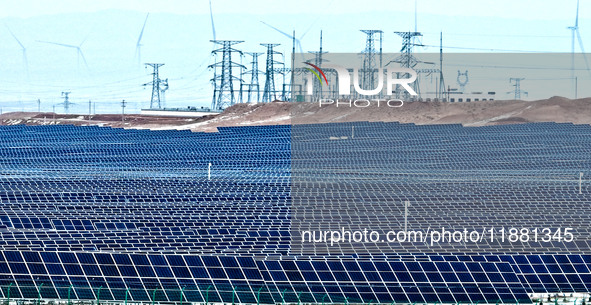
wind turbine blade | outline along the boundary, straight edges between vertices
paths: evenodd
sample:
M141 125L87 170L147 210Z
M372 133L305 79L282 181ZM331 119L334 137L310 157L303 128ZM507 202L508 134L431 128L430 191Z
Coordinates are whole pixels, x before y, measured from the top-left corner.
M297 39L296 38L296 43L298 47L299 52L303 54L304 52L301 45L300 41Z
M148 12L145 19L141 30L137 41L136 46L137 47L141 45L141 39L142 39L145 27L146 26L149 15L149 13Z
M213 36L213 40L216 40L216 34L214 22L212 8L211 0L209 0L209 4L210 16L212 30Z
M415 5L414 10L415 8L414 15L414 32L418 32L418 20L417 13L418 9L417 8L417 4L418 0L415 0L414 5ZM422 45L422 40L420 36L414 36L413 39L413 44L416 44L415 41L418 41L418 45Z
M591 74L591 72L588 60L585 53L582 39L578 30L577 28L576 32L579 44L585 63L587 71Z
M414 31L417 32L417 0L415 0L414 5Z
M260 22L277 31L287 37L291 39L293 38L293 36L280 30L277 28L268 24L263 21L260 21Z
M585 52L582 39L580 35L580 33L578 29L577 28L576 33L579 45L580 48L582 53L586 53Z
M25 48L24 46L16 36L6 24L6 27L11 35L21 47L22 49L26 49Z
M82 47L82 46L86 41L87 40L89 35L87 35L78 46L78 47Z
M287 37L291 39L295 39L297 45L300 52L301 53L303 53L303 50L301 46L300 40L294 37L294 36L282 31L279 29L271 25L264 22L265 21L260 21L260 22L273 29Z
M52 42L47 41L43 41L37 40L37 42L43 43L56 45L70 48L78 48L78 46L71 45L67 44Z
M322 17L324 17L323 15L319 15L310 25L299 38L300 40L304 38L304 37L314 26ZM332 0L329 2L324 2L326 3L324 11L325 10L327 10L333 6L333 3L337 0Z
M301 35L299 39L303 39L306 34L314 27L314 24L312 24L312 25L307 28L309 29L305 29L307 30Z
M578 24L579 10L579 0L577 0L576 18L575 21L575 28L578 28Z
M26 49L23 49L22 51L23 61L28 72L28 59Z
M79 47L78 49L78 53L82 59L87 69L90 70L84 55L81 49Z
M137 59L138 63L138 65L141 65L141 42L146 24L149 16L149 13L147 13L141 30L136 43L135 58Z

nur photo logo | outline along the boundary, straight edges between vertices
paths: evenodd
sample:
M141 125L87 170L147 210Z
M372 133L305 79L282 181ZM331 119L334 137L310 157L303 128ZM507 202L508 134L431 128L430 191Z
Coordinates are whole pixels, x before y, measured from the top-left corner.
M418 72L412 68L405 67L383 66L376 62L369 64L361 59L359 54L349 53L341 53L323 56L319 58L312 58L306 54L301 54L302 58L298 67L295 68L295 74L292 89L292 93L295 100L317 103L321 106L332 104L337 106L366 107L377 104L378 107L387 103L389 107L401 107L405 101L418 97Z

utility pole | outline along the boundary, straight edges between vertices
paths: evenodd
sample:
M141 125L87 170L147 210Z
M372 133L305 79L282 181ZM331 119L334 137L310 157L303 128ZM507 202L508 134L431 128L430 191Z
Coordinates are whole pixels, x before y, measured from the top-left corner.
M37 101L37 104L38 108L37 112L40 112L40 106L41 102L39 98Z
M233 74L233 68L244 69L246 68L242 65L232 61L232 53L237 53L243 56L242 52L232 47L232 46L244 42L242 41L220 40L211 40L214 44L222 46L221 47L212 51L212 54L222 54L222 60L209 66L209 68L214 68L214 76L211 80L214 86L214 91L211 109L218 110L234 105L236 101L233 82L237 81L242 83L241 77L238 77ZM216 73L219 68L220 75Z
M443 73L443 66L442 68L443 62L443 57L442 38L442 32L440 32L440 51L439 49L440 56L439 73L440 71L439 84L439 97L438 95L439 100L449 99L444 96L445 86L445 85Z
M125 121L125 117L124 117L125 115L124 110L126 106L126 104L125 100L122 100L121 104L122 112L122 123L126 122Z
M161 63L147 63L144 65L149 66L150 66L154 69L152 74L153 78L152 82L144 84L143 83L144 86L152 84L152 91L150 103L150 108L153 109L155 104L159 110L160 107L161 109L160 89L160 85L161 81L159 77L159 67L163 66L165 64Z
M72 92L62 92L62 96L64 97L64 103L63 101L64 110L66 114L69 114L69 108L71 104L69 100L69 94Z
M88 103L88 119L90 122L91 118L91 100L89 100Z
M296 43L295 30L293 30L292 39L292 52L290 78L290 88L289 86L290 92L290 102L294 102L294 92L295 72L295 47Z
M262 101L264 103L268 103L276 100L275 78L275 74L276 70L274 66L276 64L282 64L279 62L274 60L274 54L282 54L272 49L275 47L280 45L278 44L261 44L261 45L267 47L267 52L265 74L265 78L266 76L264 91Z

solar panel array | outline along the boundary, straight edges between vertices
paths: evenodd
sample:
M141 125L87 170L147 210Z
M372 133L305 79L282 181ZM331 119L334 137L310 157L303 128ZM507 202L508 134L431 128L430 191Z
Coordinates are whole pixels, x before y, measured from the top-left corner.
M339 230L343 227L353 230L374 229L378 231L398 230L404 227L405 201L409 202L407 225L409 229L426 232L443 228L485 232L494 226L496 234L503 228L549 229L554 233L559 229L572 228L576 236L574 241L566 242L553 239L548 243L532 240L524 243L504 242L499 238L489 242L469 243L441 243L432 245L426 242L362 244L343 243L336 245L302 243L301 239L294 242L292 250L302 254L319 255L406 253L589 253L591 236L588 183L579 184L580 172L588 176L591 165L591 128L587 125L543 123L478 127L463 127L459 125L418 126L411 124L354 122L339 124L297 125L292 128L292 213L294 218L293 237L306 230Z
M457 125L419 126L411 124L358 122L320 125L237 127L220 128L218 133L134 130L89 126L0 126L0 295L36 299L40 290L44 298L111 299L137 301L167 301L267 303L292 302L499 302L528 302L528 292L591 292L591 256L584 254L588 249L590 210L586 183L579 195L576 177L591 165L591 126L545 123L468 128ZM359 225L378 222L394 228L402 227L403 204L408 199L411 203L408 223L413 230L444 224L475 229L485 222L501 224L542 224L555 228L567 225L574 228L578 237L574 243L532 244L439 245L434 247L421 243L355 246L343 244L331 250L319 245L297 244L297 230L339 222Z

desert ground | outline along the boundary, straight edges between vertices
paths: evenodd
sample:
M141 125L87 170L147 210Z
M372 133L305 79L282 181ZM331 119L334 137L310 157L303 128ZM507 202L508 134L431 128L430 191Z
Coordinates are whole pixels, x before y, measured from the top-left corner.
M561 97L553 97L545 100L529 101L503 100L455 103L445 102L406 102L402 107L392 108L386 106L352 107L345 105L321 105L314 103L291 103L279 101L265 104L237 104L230 107L220 114L196 118L147 116L136 114L125 115L124 123L120 114L75 115L56 114L51 112L11 112L0 115L0 125L26 124L35 125L69 124L78 125L93 125L145 129L187 129L198 132L216 132L218 127L231 126L242 126L339 122L366 121L375 121L423 124L461 124L465 126L477 126L534 122L568 122L576 124L591 124L591 98L586 98L573 100Z

